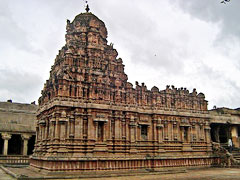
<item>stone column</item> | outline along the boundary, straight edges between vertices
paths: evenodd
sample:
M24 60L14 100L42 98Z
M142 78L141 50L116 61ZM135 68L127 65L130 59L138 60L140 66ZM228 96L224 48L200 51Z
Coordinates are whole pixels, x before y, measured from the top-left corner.
M211 128L209 127L205 127L205 132L206 142L209 143L211 142L210 137L210 132Z
M55 131L54 139L57 141L61 140L60 139L60 127L59 118L56 118Z
M157 130L158 138L157 136L158 142L158 143L162 143L163 141L163 137L164 139L163 134L163 125L161 124L157 124Z
M153 128L152 139L154 142L157 141L157 122L158 120L157 119L153 119L152 122Z
M238 148L239 148L238 133L238 127L235 125L233 125L231 131L232 129L231 135L232 133L232 137L233 145Z
M31 135L27 134L21 134L21 135L23 142L23 155L27 156L28 144L28 140L30 139Z
M11 139L11 134L7 133L0 133L2 134L2 138L4 141L4 146L3 155L7 155L8 153L8 140Z
M74 138L74 137L75 131L74 133L75 129L74 127L75 121L75 117L72 115L71 114L69 121L69 138Z
M56 117L52 117L51 120L50 125L51 123L51 132L50 137L51 135L51 140L54 140L56 137L55 138L56 134L55 136L56 126Z
M130 147L131 145L130 149L130 153L134 154L134 153L138 152L136 150L136 144L135 146L136 140L136 125L134 121L131 121L129 125L130 131Z
M135 134L136 136L135 131L136 125L133 118L130 120L129 129L130 127L130 143L135 143Z
M87 118L88 122L87 127L86 131L87 129L86 135L87 133L88 140L95 140L95 136L94 138L95 133L91 131L93 130L91 129L94 129L94 125L92 112L91 109L88 109L88 120Z
M168 121L166 120L162 123L164 123L164 140L168 140L169 138L169 133L168 135L169 131L168 126Z
M75 113L75 118L74 131L74 135L75 139L82 139L83 137L83 118L81 113Z
M180 126L180 131L181 141L184 142L184 127L182 126Z
M178 139L177 125L177 123L178 122L174 121L172 126L172 130L173 134L172 132L173 140L173 141L177 141Z
M98 141L98 121L94 121L95 131L95 140Z
M105 121L103 125L103 141L105 142L107 139L107 121Z
M115 118L115 139L118 140L120 139L121 128L120 125L120 119L119 118Z

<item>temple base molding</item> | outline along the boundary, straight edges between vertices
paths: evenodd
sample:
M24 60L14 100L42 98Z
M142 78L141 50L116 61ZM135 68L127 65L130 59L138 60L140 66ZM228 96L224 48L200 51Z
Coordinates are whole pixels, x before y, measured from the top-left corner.
M157 157L133 158L116 158L112 159L108 158L88 158L88 161L81 158L64 158L52 159L48 158L48 159L36 157L32 157L30 161L31 166L41 169L49 171L100 171L105 170L103 171L123 170L150 169L154 169L168 167L183 167L200 166L204 167L209 166L214 166L219 164L219 158L211 156L204 156L206 157L200 156L202 157L163 157L165 158Z

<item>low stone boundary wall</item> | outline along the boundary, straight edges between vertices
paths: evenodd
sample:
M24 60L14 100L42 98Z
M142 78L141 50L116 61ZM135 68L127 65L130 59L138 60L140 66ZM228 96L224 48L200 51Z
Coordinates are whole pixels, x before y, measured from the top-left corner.
M29 164L29 156L12 155L11 155L7 155L9 156L0 156L0 164L17 164L22 165Z

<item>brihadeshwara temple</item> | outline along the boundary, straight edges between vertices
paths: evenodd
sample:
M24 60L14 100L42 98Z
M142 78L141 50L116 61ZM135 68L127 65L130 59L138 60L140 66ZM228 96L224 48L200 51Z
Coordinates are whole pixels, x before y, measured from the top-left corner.
M212 150L210 127L210 118L204 94L198 93L194 88L192 92L184 88L178 88L167 86L165 90L159 90L156 86L148 90L144 83L140 84L136 82L135 87L128 81L128 77L125 73L122 58L117 58L118 53L112 44L107 44L107 31L104 22L88 11L77 15L73 21L67 21L66 43L56 57L54 64L51 68L50 77L45 84L39 102L39 108L37 115L36 142L34 152L29 163L33 167L51 171L86 171L109 170L121 170L187 166L210 166L216 164L220 158L213 155Z

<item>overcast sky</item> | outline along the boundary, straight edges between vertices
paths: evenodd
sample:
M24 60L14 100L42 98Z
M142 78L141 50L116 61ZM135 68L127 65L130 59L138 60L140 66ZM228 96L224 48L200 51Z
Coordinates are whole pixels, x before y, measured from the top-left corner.
M108 43L113 43L125 65L125 70L131 83L135 84L135 81L144 82L150 90L154 85L163 90L168 84L177 87L187 87L191 92L194 87L199 92L203 92L209 102L209 110L214 106L234 108L240 107L240 34L240 12L240 0L233 0L226 4L221 4L219 0L112 0L89 0L90 11L104 21L108 31ZM37 101L44 83L49 77L50 69L58 52L65 43L65 28L67 19L72 21L76 15L84 11L84 1L78 0L24 0L18 1L0 0L0 101L11 99L15 102L29 103L33 101Z

